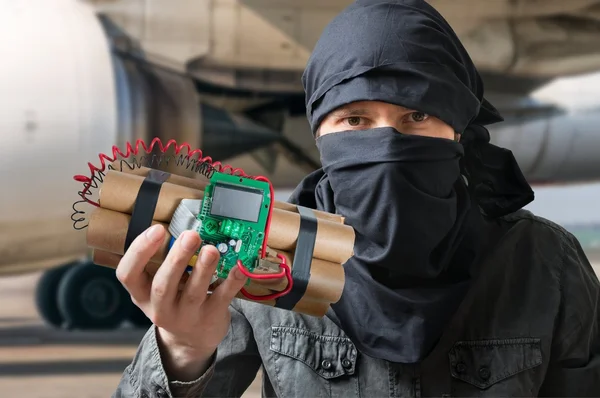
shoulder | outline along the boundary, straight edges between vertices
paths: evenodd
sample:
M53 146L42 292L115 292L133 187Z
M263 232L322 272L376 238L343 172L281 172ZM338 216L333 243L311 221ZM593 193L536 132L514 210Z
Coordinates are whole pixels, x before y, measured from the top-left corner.
M498 222L504 225L506 230L518 235L523 242L528 242L535 245L535 248L541 248L546 252L552 254L565 254L570 251L575 251L582 250L576 237L562 226L550 220L537 215L527 210L521 210L500 218Z
M508 224L517 225L526 225L533 230L542 231L555 236L559 239L569 240L574 238L574 236L562 226L552 221L534 214L530 211L526 210L520 210L500 218L501 221Z
M523 246L525 250L535 253L538 259L545 260L540 262L556 271L562 289L570 283L581 284L587 284L595 289L599 287L597 276L578 239L570 232L558 224L545 218L538 216L527 210L522 210L500 218L499 223L506 225L507 234L514 234L514 243Z

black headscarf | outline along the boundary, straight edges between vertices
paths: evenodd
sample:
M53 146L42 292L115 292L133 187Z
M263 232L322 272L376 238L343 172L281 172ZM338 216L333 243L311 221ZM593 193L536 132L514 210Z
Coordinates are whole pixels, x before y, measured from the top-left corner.
M356 255L345 264L347 285L340 301L334 305L332 317L345 331L364 354L396 362L415 362L421 360L433 348L445 325L464 296L470 279L469 267L480 255L478 238L482 212L487 217L498 217L515 211L533 200L533 192L525 180L511 152L492 145L485 125L503 120L496 109L483 98L482 80L466 51L449 25L439 13L423 0L358 0L343 11L327 26L312 53L302 79L305 88L307 116L314 134L325 116L336 108L352 102L370 100L387 102L426 113L445 122L462 135L461 142L464 152L460 161L460 172L468 182L463 187L461 178L452 194L463 209L458 226L448 233L452 235L452 250L448 249L433 277L428 280L423 271L413 267L400 268L397 276L404 282L391 283L385 275L381 278L364 253L375 252L364 246L369 237L357 242ZM304 206L338 213L330 178L323 168L306 177L291 196L290 201ZM422 143L408 138L399 144L397 152L407 145L419 149ZM356 220L369 217L390 217L384 214L342 214ZM402 200L402 191L379 200ZM396 140L385 131L376 131L383 140ZM349 135L359 146L365 137ZM343 211L353 213L360 209L346 206ZM356 157L361 157L361 147L355 147Z

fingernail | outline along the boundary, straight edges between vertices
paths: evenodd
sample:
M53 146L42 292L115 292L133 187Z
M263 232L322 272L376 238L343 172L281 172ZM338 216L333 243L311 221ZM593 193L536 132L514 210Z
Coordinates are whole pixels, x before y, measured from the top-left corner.
M186 233L183 238L182 241L182 246L187 250L194 250L196 247L198 241L197 236L196 234L192 233Z
M209 250L211 249L204 248L201 253L201 262L205 264L211 264L215 261L217 260L217 256L214 250Z
M149 240L153 242L157 241L162 237L162 233L161 229L162 229L161 225L158 225L158 224L151 227L146 231L146 235Z

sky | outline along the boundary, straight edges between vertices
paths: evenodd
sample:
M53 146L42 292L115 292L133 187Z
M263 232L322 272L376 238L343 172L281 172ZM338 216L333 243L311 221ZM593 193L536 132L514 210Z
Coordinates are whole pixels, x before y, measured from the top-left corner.
M535 200L525 208L540 216L546 218L561 224L600 224L600 183L588 184L568 186L557 186L533 187L535 194Z

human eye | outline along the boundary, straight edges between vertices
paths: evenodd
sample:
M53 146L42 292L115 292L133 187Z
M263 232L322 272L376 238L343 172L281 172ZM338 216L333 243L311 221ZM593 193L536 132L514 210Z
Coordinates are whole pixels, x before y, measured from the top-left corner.
M429 120L429 115L423 112L416 111L408 114L405 121L409 123L422 123L428 120Z
M341 119L340 118L340 122L352 128L357 128L364 127L369 124L369 120L363 117L357 116L352 116L348 117L345 117Z

